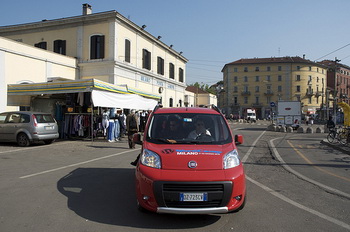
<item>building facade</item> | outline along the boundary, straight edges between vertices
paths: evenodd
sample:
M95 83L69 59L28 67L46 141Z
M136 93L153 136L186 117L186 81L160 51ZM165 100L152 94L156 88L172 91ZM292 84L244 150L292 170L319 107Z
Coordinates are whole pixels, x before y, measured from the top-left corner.
M315 114L325 103L325 95L327 84L327 69L324 65L313 62L300 57L275 57L271 58L264 58L242 59L227 64L222 68L224 85L222 107L226 115L231 114L242 117L246 109L251 108L256 109L257 117L261 119L269 117L276 111L273 105L278 103L278 101L301 101L303 114Z
M29 84L50 81L58 77L65 77L65 80L75 80L77 73L76 59L71 57L64 56L56 53L36 48L25 44L1 37L0 38L0 112L14 110L18 110L18 106L29 106L23 99L21 96L8 98L7 87L8 84Z
M319 63L323 65L324 65L328 68L327 75L327 85L328 91L330 96L337 101L342 101L348 104L350 104L350 67L334 61L329 60L325 60ZM336 90L336 92L333 91Z
M165 44L158 38L145 31L146 25L139 26L115 11L111 11L93 14L91 8L88 4L83 4L83 15L53 20L44 20L39 22L0 27L0 36L4 37L39 48L76 58L78 72L76 79L89 79L93 78L117 85L123 85L136 91L160 95L162 104L167 107L178 106L183 106L186 84L186 64L188 60L179 52L175 51L172 47Z

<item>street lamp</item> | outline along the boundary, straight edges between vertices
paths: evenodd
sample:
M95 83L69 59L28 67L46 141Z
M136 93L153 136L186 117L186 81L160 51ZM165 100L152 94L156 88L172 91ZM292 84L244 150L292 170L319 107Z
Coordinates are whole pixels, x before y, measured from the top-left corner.
M337 89L337 62L338 62L342 61L340 60L335 57L334 68L334 83L333 100L333 112L334 122L336 126L337 121L336 116L337 100L337 94L338 96Z

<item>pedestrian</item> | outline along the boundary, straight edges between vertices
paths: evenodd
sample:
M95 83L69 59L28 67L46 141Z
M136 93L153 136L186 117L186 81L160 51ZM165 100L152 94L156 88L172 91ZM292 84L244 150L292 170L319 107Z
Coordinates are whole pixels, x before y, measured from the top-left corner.
M128 136L128 141L130 150L135 148L135 144L133 141L133 135L139 131L138 120L138 119L135 113L135 110L131 110L131 113L127 116L126 120L126 124Z

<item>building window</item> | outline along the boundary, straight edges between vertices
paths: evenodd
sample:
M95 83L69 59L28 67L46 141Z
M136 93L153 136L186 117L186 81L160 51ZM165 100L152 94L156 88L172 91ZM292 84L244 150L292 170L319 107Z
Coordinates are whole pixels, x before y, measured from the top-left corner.
M55 40L54 43L54 52L59 54L66 55L66 40Z
M235 105L239 104L238 103L238 97L236 96L234 96L233 100Z
M169 63L169 77L170 79L174 79L175 77L175 67L173 63Z
M267 71L271 71L271 67L269 66L267 66Z
M259 97L257 95L255 98L255 104L259 105Z
M184 73L182 68L179 68L179 82L184 82Z
M248 77L246 75L244 78L244 82L248 82Z
M255 88L255 92L259 92L259 86L256 86Z
M248 67L244 67L244 72L248 72Z
M301 68L300 66L297 66L297 67L298 72Z
M173 107L173 98L170 98L169 101L169 107Z
M278 71L282 71L282 66L278 66Z
M234 85L233 92L238 92L238 88L239 87L235 86Z
M309 67L309 71L312 71L312 67L310 65Z
M254 81L259 82L260 81L260 77L258 76L256 76L256 80Z
M267 76L266 77L266 81L270 82L271 80L271 76L269 75Z
M238 68L236 66L234 69L234 72L238 72Z
M143 57L142 55L143 59L142 57L143 61L143 66L142 66L144 69L151 70L151 52L147 51L149 50L143 49Z
M280 75L278 75L278 81L282 81L282 76Z
M248 97L244 97L244 104L248 104Z
M161 75L164 75L164 59L160 57L157 57L157 73Z
M278 86L278 92L282 92L282 86Z
M91 36L90 43L90 59L103 59L104 57L104 47L105 39L104 35L93 35L95 36Z
M296 92L300 92L300 86L298 86L300 85L296 86Z
M236 76L234 76L234 82L238 82L238 77Z
M246 84L244 87L244 91L245 93L249 91L248 86Z
M257 68L256 66L255 71L260 71L258 66Z
M300 81L301 80L301 76L299 75L296 76L296 81Z
M34 45L34 46L38 48L40 48L46 50L47 50L47 42L40 42Z
M125 62L126 62L130 63L131 61L131 44L130 40L126 39L125 40Z

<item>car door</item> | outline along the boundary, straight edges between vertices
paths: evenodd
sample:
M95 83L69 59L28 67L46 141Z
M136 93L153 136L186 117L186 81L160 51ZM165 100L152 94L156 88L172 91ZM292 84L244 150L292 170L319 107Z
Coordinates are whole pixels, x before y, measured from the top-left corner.
M5 122L8 114L6 113L1 113L0 116L0 141L6 141L7 137L6 135L5 137Z
M20 122L21 114L14 112L13 112L8 113L8 114L2 129L3 129L3 136L5 141L16 141L16 133L18 129Z

